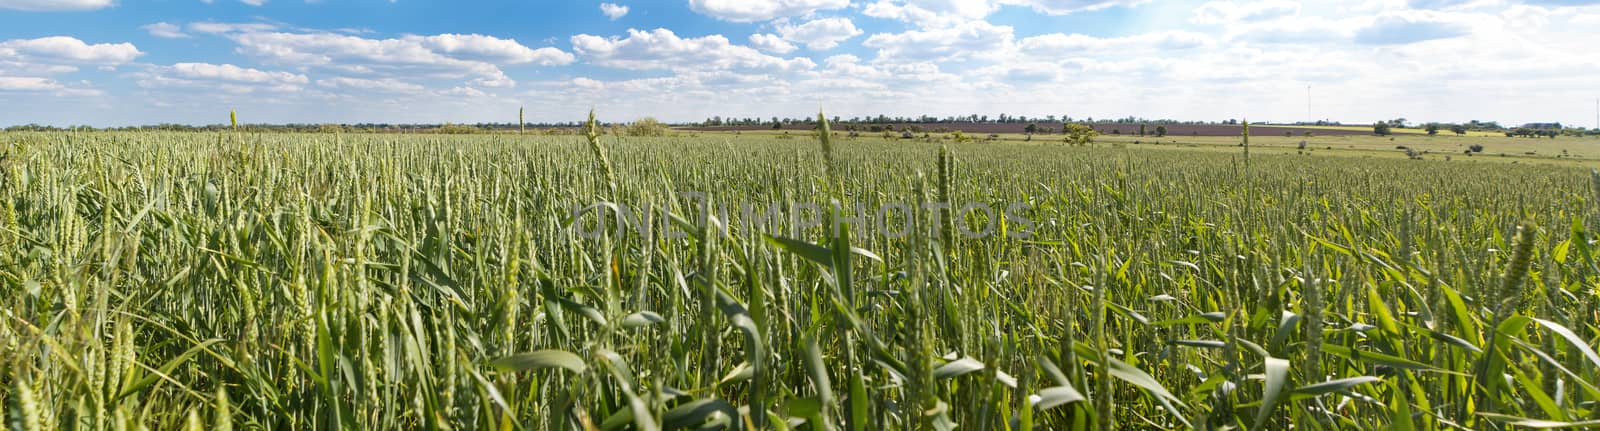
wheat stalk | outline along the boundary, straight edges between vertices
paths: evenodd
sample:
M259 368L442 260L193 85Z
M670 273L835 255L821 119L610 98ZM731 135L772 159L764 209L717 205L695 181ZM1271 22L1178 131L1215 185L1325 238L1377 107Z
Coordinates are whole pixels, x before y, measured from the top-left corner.
M834 150L831 141L831 130L826 117L820 110L818 116L818 131L825 167L825 173L830 179L835 177L835 161Z
M595 116L595 112L591 109L585 128L585 134L590 149L601 169L608 186L611 191L615 192L618 185L614 171L606 149L602 144L600 140L600 130Z

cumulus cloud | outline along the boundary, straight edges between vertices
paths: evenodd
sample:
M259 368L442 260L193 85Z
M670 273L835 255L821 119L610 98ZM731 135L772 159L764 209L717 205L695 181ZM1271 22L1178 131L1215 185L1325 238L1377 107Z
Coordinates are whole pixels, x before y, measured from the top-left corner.
M71 98L95 96L103 96L105 92L91 87L87 81L72 83L63 83L53 79L40 77L26 77L0 76L0 96L15 95L32 98L36 98L42 95L46 95L57 98ZM50 101L30 99L35 103L18 106L24 109L30 109L40 103ZM81 121L81 117L75 119Z
M156 37L172 39L179 38L186 38L190 36L182 32L179 26L165 22L157 22L140 27L151 35Z
M750 46L754 47L760 50L780 54L786 54L797 49L797 47L777 35L761 33L757 33L749 36Z
M972 21L949 27L906 31L901 33L886 33L874 34L861 44L866 47L878 49L879 60L901 61L957 60L1001 54L1013 47L1014 29L1009 26L997 26L984 21Z
M152 66L142 72L135 74L138 78L136 84L145 89L181 89L186 90L199 89L218 90L231 94L245 94L265 92L286 93L300 91L310 81L306 75L279 71L268 71L227 64L195 63L177 63L169 66Z
M469 98L482 98L489 97L490 94L475 88L463 86L458 86L445 91L441 92L442 95Z
M1212 1L1204 4L1196 9L1190 21L1197 24L1225 24L1243 21L1248 21L1273 18L1297 13L1300 9L1300 3L1281 0L1267 0L1240 3L1232 1Z
M96 10L112 6L115 2L112 0L0 0L0 9L47 12L52 11L85 11Z
M61 64L52 64L32 63L24 61L6 60L0 60L0 76L6 75L13 76L37 76L52 75L76 72L80 70L77 66Z
M463 59L475 59L494 63L517 64L535 63L542 66L563 65L573 62L573 55L557 49L549 47L534 49L524 46L512 39L502 39L491 36L472 34L442 34L433 36L409 36L400 40L411 42L416 42L435 52Z
M1145 3L1150 0L870 0L862 10L862 14L879 18L898 20L922 27L943 27L981 19L999 10L1001 6L1014 6L1027 8L1046 15L1063 15L1080 12L1086 12L1121 6L1134 6Z
M1249 42L1262 45L1313 45L1334 43L1347 41L1353 37L1354 29L1364 25L1361 18L1331 19L1320 17L1295 17L1230 26L1224 37L1233 42Z
M271 24L261 23L230 23L208 22L195 22L188 25L189 30L198 33L219 34L241 32L263 32L276 30L277 26Z
M189 26L194 31L221 34L238 44L236 51L268 63L331 69L347 73L371 75L417 75L436 78L471 78L470 84L485 87L510 87L516 84L498 66L505 64L534 64L542 66L556 66L573 63L574 55L556 48L529 48L514 40L475 34L408 35L396 38L377 39L326 32L284 32L258 25L202 23Z
M38 91L53 90L63 88L60 84L51 79L39 77L20 77L0 76L0 91Z
M610 3L601 3L599 7L603 14L613 21L621 18L629 13L629 7L625 5L621 5Z
M981 19L998 9L997 5L989 0L966 1L960 0L878 0L866 5L861 12L865 15L878 18L898 20L922 27L941 27Z
M689 6L695 12L721 20L736 22L745 22L764 21L784 17L802 16L821 10L841 9L849 6L849 0L689 0Z
M316 84L320 87L332 89L347 89L369 91L400 93L417 93L425 91L425 86L406 82L390 78L380 79L369 79L346 77L334 77L316 80Z
M172 76L187 79L198 79L219 80L258 84L304 84L308 82L308 78L304 75L285 72L272 72L226 64L194 63L178 63L164 69Z
M1046 56L1085 52L1117 52L1157 50L1181 50L1205 47L1214 44L1215 40L1211 36L1201 33L1182 31L1166 31L1129 36L1104 38L1078 34L1053 33L1025 38L1018 42L1022 50L1031 55Z
M815 63L805 58L787 59L764 54L753 48L731 44L727 38L721 35L684 38L667 29L659 28L649 31L630 29L627 37L606 37L584 34L573 36L571 40L574 51L588 62L600 66L636 70L655 70L664 69L678 71L713 70L736 70L757 73L776 73L810 69Z
M1114 7L1122 7L1133 6L1148 2L1150 0L999 0L1000 4L1028 7L1038 12L1050 15L1063 15L1073 13L1099 10Z
M848 18L827 18L814 20L796 25L785 23L780 24L776 27L776 31L783 39L805 45L809 49L819 51L829 50L837 46L844 41L863 33Z
M0 42L0 57L17 58L30 61L84 63L115 65L127 63L144 54L131 43L114 43L88 44L76 38L67 36L52 36L33 39L19 39Z
M20 39L0 41L0 92L19 93L43 93L60 97L94 96L104 94L99 90L93 89L88 81L61 82L51 76L78 72L81 66L95 66L104 70L112 70L116 67L130 62L144 54L131 44L123 43L89 44L73 37L54 36L32 39Z

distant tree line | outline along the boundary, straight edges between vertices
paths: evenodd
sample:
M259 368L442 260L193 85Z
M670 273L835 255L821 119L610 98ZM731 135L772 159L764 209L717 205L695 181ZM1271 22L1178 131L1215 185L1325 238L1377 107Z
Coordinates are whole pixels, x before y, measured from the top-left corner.
M1166 125L1238 125L1241 120L1203 121L1186 121L1132 117L1076 119L1065 115L1030 116L1020 115L1014 116L1002 113L996 116L977 114L939 117L927 115L913 117L880 115L876 116L832 117L829 122L838 130L871 132L949 133L952 129L936 126L940 124L1025 124L1025 134L1054 134L1066 129L1051 126L1069 124L1137 124L1139 136L1166 136ZM312 123L241 124L239 129L252 132L305 133L430 133L441 134L516 133L524 126L516 123L430 124L357 123L349 124ZM1432 135L1448 132L1459 135L1475 132L1497 133L1510 137L1600 136L1600 129L1566 127L1559 123L1532 123L1516 127L1507 127L1493 121L1473 120L1465 123L1428 123L1417 125ZM603 125L608 132L645 136L658 135L669 126L725 127L736 126L767 126L773 129L796 128L811 129L816 127L816 117L786 118L728 117L714 116L702 122L669 124L647 118L649 125L626 130L631 123L608 123ZM152 125L96 128L91 126L60 126L32 124L16 125L4 128L6 132L41 131L220 131L232 129L228 124L195 125L163 123ZM525 124L530 133L547 134L569 134L581 126L581 122L546 122ZM1392 135L1393 129L1413 126L1404 117L1372 123L1376 135ZM1295 126L1342 126L1338 121L1316 121L1285 124Z
M1507 137L1554 138L1561 136L1600 136L1600 129L1589 129L1578 127L1566 127L1559 123L1531 123L1516 127L1506 127L1494 122L1484 122L1473 120L1466 123L1455 124L1447 123L1427 123L1419 125L1430 137L1447 131L1456 135L1465 135L1470 132L1480 132L1502 134ZM1385 136L1393 134L1393 129L1407 127L1408 123L1404 117L1392 120L1377 121L1373 125L1374 135Z

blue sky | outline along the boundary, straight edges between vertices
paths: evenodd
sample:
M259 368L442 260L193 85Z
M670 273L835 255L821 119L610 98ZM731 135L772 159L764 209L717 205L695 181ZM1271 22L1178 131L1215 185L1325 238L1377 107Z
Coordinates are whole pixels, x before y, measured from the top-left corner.
M1360 123L1403 117L1415 121L1496 120L1509 123L1556 121L1594 127L1600 56L1584 55L1600 42L1600 0L1355 0L1351 1L1113 0L511 0L456 2L403 0L0 0L0 124L115 125L224 122L230 108L251 122L513 122L518 107L526 107L530 121L573 121L594 107L603 119L619 122L649 115L673 122L717 117L801 117L823 108L831 115L1010 115L1289 121L1324 119Z

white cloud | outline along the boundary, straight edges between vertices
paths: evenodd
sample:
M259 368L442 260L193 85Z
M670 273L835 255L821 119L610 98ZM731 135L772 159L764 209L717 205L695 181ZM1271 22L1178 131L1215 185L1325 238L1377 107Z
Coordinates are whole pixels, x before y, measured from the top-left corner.
M33 39L21 39L0 41L0 72L7 76L0 76L0 90L38 92L47 92L54 96L67 97L103 95L102 91L92 88L87 81L64 84L54 79L43 76L77 72L80 65L96 65L102 70L115 70L116 66L128 63L144 54L131 43L114 43L90 44L73 37L61 36L52 36Z
M542 66L563 65L573 62L573 55L552 47L532 49L522 45L513 39L500 39L495 37L473 34L462 35L458 34L442 34L433 36L409 36L403 39L407 41L418 41L424 46L436 52L458 58L469 59L477 59L488 62L510 64L519 64L534 63Z
M297 33L274 31L261 25L242 24L197 23L189 26L196 31L220 34L238 43L236 51L268 63L330 69L349 74L459 79L470 78L469 84L485 87L511 87L516 83L498 67L504 64L534 64L542 66L557 66L573 63L573 54L549 47L532 49L513 40L475 34L408 35L396 38L374 39L351 35L323 32Z
M605 84L604 82L585 77L580 77L572 79L572 85L580 88L593 90L596 89L600 89L604 88Z
M382 79L368 79L345 77L334 77L316 80L316 84L321 87L333 89L348 89L370 91L402 93L417 93L425 91L425 86L405 82L390 78Z
M190 31L201 33L218 34L240 32L264 32L276 30L277 26L271 24L261 23L229 23L207 22L195 22L188 25Z
M763 51L771 52L777 54L786 54L797 49L794 45L773 34L757 33L749 36L750 46L754 47Z
M51 79L38 77L20 77L0 76L0 91L38 91L53 90L63 88L60 84Z
M1204 4L1196 9L1190 21L1197 24L1226 24L1236 22L1271 18L1298 13L1301 7L1299 3L1283 0L1266 0L1241 3L1231 1L1212 1Z
M770 20L783 17L802 16L821 10L841 9L849 6L849 0L689 0L689 7L696 12L722 20L736 22L749 22Z
M842 54L829 57L823 61L827 70L817 75L817 80L827 81L826 85L861 88L870 87L888 91L891 87L906 90L924 87L932 88L954 84L961 78L956 75L942 71L937 64L928 62L890 63L869 64L854 55Z
M0 76L0 98L9 94L32 98L34 103L18 106L24 109L32 109L42 104L54 100L36 100L41 95L46 95L57 98L70 98L104 96L105 92L90 87L87 81L72 83L61 83L51 78ZM73 118L81 123L83 118Z
M30 76L51 75L78 72L79 68L72 65L32 63L23 61L0 60L0 75L21 76Z
M241 3L252 6L256 6L258 7L264 5L268 0L240 0Z
M1600 13L1590 13L1588 14L1584 14L1573 16L1570 20L1571 23L1575 25L1586 26L1600 26Z
M1031 55L1050 57L1086 52L1147 52L1152 49L1163 50L1180 50L1206 47L1214 44L1215 40L1207 34L1183 31L1165 31L1130 36L1105 38L1076 34L1054 33L1024 38L1019 43L1021 49Z
M878 0L865 6L862 12L864 15L878 18L899 20L923 27L942 27L984 18L996 10L998 5L990 0Z
M281 84L302 85L307 83L308 79L305 75L276 71L266 71L227 64L193 63L178 63L164 69L168 76L185 79L217 80L256 84Z
M1514 5L1499 14L1502 19L1507 22L1511 22L1522 23L1524 27L1535 28L1542 27L1548 24L1553 14L1551 10L1536 6L1522 5Z
M1354 30L1366 24L1368 18L1357 18L1333 19L1311 16L1289 17L1273 20L1229 26L1223 38L1237 42L1247 42L1265 45L1295 46L1320 45L1349 41L1354 35Z
M637 70L649 70L666 69L678 71L705 70L736 70L755 73L778 73L809 69L815 64L806 58L786 59L767 55L749 47L731 44L727 38L721 35L683 38L666 29L647 31L629 29L627 38L607 37L582 34L570 38L574 51L590 63L606 67Z
M424 47L416 40L407 41L398 39L373 40L358 37L323 33L309 34L281 33L246 33L233 36L239 45L240 52L269 62L309 66L320 66L365 73L422 71L434 75L503 77L503 72L497 67L488 63L455 59L434 52Z
M169 66L150 66L144 71L134 74L137 86L149 90L176 90L161 93L165 95L199 90L235 95L273 93L280 94L294 94L304 90L310 79L305 75L279 71L267 71L228 64L194 63L177 63Z
M115 2L112 0L0 0L0 9L6 9L28 11L85 11L96 10L112 6Z
M784 39L803 44L809 49L817 51L824 51L834 48L841 42L862 34L850 19L837 17L813 20L797 25L792 25L786 22L778 25L775 32Z
M1014 29L1009 26L997 26L984 21L972 21L949 27L908 31L901 33L886 33L874 34L861 44L866 47L878 49L878 59L896 61L947 61L996 56L1010 51L1014 44Z
M459 86L439 93L442 95L467 98L483 98L491 96L488 93L471 87Z
M179 38L186 38L190 36L182 32L179 26L165 22L157 22L140 27L151 35L156 37L172 39Z
M999 0L1000 4L1028 7L1040 13L1051 15L1062 15L1079 12L1093 11L1115 7L1130 7L1151 1L1149 0Z
M984 18L999 10L1001 6L1025 7L1035 12L1048 15L1063 15L1080 12L1086 12L1121 6L1133 6L1149 2L1151 0L870 0L862 10L862 14L873 17L898 20L922 27L944 27Z
M516 82L507 76L502 74L497 76L486 76L471 80L469 83L477 86L495 88L508 88L516 86Z
M603 14L613 21L621 18L629 13L630 8L625 5L621 5L610 3L601 3L599 6Z
M9 57L42 62L62 62L116 65L129 62L144 54L131 43L88 44L74 37L62 36L53 36L34 39L19 39L0 42L0 57Z

